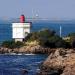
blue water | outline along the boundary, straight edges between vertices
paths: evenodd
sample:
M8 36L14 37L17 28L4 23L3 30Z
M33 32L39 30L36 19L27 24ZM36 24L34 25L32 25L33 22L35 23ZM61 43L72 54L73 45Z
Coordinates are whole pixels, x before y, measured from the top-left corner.
M69 23L63 22L65 23L60 22L56 23L58 22L35 22L37 23L33 23L32 27L33 25L32 30L32 31L36 30L35 31L39 30L43 28L47 28L53 30L54 30L57 32L55 33L59 35L60 33L60 25L62 28L62 37L65 36L66 36L70 33L75 32L75 22L71 23Z
M47 58L47 55L0 55L0 75L36 75L37 72L39 72L39 67L42 62ZM25 69L28 71L28 74L23 74L22 70Z
M6 40L11 40L12 36L12 29L11 24L0 24L0 42L2 42Z
M56 34L60 35L59 34L59 28L61 24L62 30L62 37L65 36L67 36L69 33L74 32L75 32L75 22L71 23L73 22L70 23L70 22L65 23L67 22L61 23L63 22L54 22L44 21L46 22L41 21L41 23L39 20L38 22L34 22L32 23L32 27L31 31L37 31L43 28L48 28L56 31ZM5 24L1 23L3 24L0 24L0 40L1 42L7 40L11 40L12 38L12 24L11 23L7 24L3 23Z
M36 75L36 72L39 71L39 66L42 61L44 61L47 56L48 55L27 55L29 56L25 55L20 55L22 56L16 55L0 55L0 75L24 75L22 73L22 69L24 69L28 70L28 75ZM67 22L62 23L62 22L55 23L57 22L34 22L32 23L32 27L31 31L37 31L43 28L48 28L56 31L56 34L60 35L59 34L59 28L61 24L62 30L62 36L67 36L69 33L74 32L75 32L75 22L71 23L73 22L70 23L70 22L65 23ZM2 42L6 40L11 40L12 38L12 25L10 22L9 24L5 23L0 23L0 42Z

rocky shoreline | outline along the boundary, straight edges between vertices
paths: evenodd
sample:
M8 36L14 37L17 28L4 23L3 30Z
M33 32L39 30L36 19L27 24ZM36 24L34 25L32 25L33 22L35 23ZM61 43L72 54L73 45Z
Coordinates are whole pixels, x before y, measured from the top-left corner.
M3 47L0 47L0 54L9 53L19 53L30 54L28 53L37 54L49 54L54 50L50 48L46 48L39 45L35 46L25 46L18 48L11 49Z
M48 57L43 63L40 68L41 70L39 74L37 75L75 75L75 50L73 49L65 49L59 48L61 49L57 49L48 56Z
M47 59L42 63L40 67L40 72L36 75L69 75L67 74L71 75L75 75L75 50L73 49L58 48L53 49L49 48L46 48L39 45L35 45L37 46L24 46L20 48L10 49L2 47L0 47L0 54L10 53L8 54L13 53L19 54L17 53L31 54L29 53L36 54L48 54L49 55Z

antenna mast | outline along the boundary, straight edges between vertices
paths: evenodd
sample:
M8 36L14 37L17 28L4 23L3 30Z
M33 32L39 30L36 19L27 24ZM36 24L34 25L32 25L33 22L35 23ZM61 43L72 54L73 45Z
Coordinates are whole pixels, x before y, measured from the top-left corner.
M60 24L60 37L62 37L62 28Z

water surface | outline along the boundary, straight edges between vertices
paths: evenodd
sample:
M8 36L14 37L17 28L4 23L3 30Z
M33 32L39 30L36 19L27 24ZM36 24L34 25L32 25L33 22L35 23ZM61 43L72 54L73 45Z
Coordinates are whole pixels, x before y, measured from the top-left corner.
M47 55L43 55L39 54L40 55L0 55L0 75L25 75L27 74L23 74L22 71L24 69L25 69L29 72L28 73L27 75L36 75L37 72L39 72L39 67L42 62L47 58Z
M60 22L54 22L44 21L46 22L42 21L37 21L39 22L34 22L33 21L31 30L32 32L40 30L43 28L47 28L53 30L55 30L57 32L55 33L59 35L60 27L61 25L62 29L62 37L66 36L70 33L75 32L75 22L71 23L73 22L70 23L70 22L65 23L67 22L62 22L64 23ZM0 25L0 42L2 42L6 40L11 40L12 38L12 23L7 24L3 23L1 24Z

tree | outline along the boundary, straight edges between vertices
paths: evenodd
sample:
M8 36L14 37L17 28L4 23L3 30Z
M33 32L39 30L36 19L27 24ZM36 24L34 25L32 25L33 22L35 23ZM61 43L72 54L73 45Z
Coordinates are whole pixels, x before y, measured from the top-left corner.
M17 41L17 42L10 40L12 41L4 41L2 44L3 47L14 49L12 48L18 48L22 46L23 46L23 42Z
M75 48L75 33L71 33L68 35L70 38L70 43L72 48Z
M67 45L65 41L57 35L56 36L55 31L47 29L42 29L42 30L35 32L31 33L31 34L28 40L32 41L36 40L40 43L38 44L45 47L57 48L56 47L58 48L59 47L66 47Z

